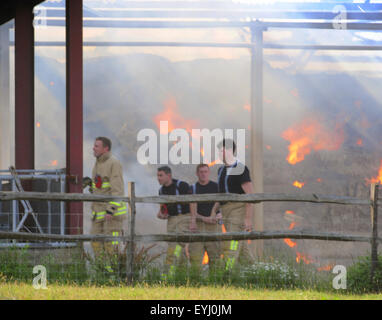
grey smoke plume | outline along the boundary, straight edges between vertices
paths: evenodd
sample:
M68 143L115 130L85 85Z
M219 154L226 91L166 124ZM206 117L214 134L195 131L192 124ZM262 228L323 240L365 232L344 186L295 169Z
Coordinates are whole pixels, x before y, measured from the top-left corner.
M382 135L380 79L369 73L328 70L331 63L344 59L353 62L365 61L372 64L374 57L338 57L329 54L315 55L303 53L295 55L279 51L266 51L264 67L264 192L284 193L311 192L361 197L368 198L368 187L364 180L377 174L382 152L382 147L378 138ZM153 118L165 110L164 102L171 96L175 99L180 117L199 123L200 128L246 128L249 146L250 114L248 108L250 93L250 60L247 52L237 55L219 49L215 51L200 49L199 59L193 49L188 56L186 49L97 48L85 49L84 72L84 174L90 175L94 159L91 152L94 137L102 135L110 137L113 142L113 152L124 164L126 187L128 181L136 181L136 194L140 196L157 194L156 165L143 166L137 163L136 154L139 144L136 139L138 131L144 128L158 129ZM38 168L50 166L52 160L57 160L59 168L65 166L65 140L64 123L65 93L64 79L65 63L38 53L36 69L36 118L42 124L36 131L36 160ZM299 227L309 228L325 231L353 231L359 233L367 233L369 219L367 210L356 208L345 210L336 206L323 206L280 204L265 205L265 227L275 229L288 228L289 224L283 217L285 210L294 210L302 219ZM344 130L344 140L339 149L314 151L307 155L305 160L295 165L290 165L286 160L289 142L282 138L282 132L305 119L317 115L321 117L325 128L331 130L338 120ZM155 217L158 207L143 205L138 208L137 223L137 233L154 233L164 231L164 224ZM144 33L107 30L103 32L85 34L88 40L112 41L133 40ZM195 181L194 166L173 166L175 176L191 183ZM286 43L298 38L301 42L313 40L314 34L301 31L299 38L293 35L280 40ZM231 40L239 41L248 36L242 31L229 35ZM163 31L158 31L161 40L179 36L180 32L165 36ZM305 181L304 187L300 190L292 185L294 180ZM319 244L317 248L317 255L325 251ZM325 32L329 42L337 39ZM212 178L216 179L216 165L212 169ZM312 65L321 66L324 71L312 69ZM185 35L191 39L197 36L190 32ZM145 40L155 37L154 33L147 34ZM249 151L246 160L250 164ZM219 34L211 32L212 38ZM360 138L363 145L357 144Z

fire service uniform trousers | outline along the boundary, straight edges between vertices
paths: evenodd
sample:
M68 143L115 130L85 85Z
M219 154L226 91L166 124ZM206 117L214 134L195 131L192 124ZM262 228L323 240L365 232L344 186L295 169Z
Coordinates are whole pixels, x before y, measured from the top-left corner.
M206 242L193 242L189 243L189 249L190 259L191 265L200 267L202 265L205 252L207 252L208 258L208 262L209 268L215 267L220 258L221 253L220 250L220 243L217 241L208 241ZM197 227L198 233L221 233L222 229L221 225L217 224L209 224L199 220L197 220Z
M124 221L127 217L127 214L122 214L124 215L113 216L111 220L106 220L106 218L101 219L97 220L93 217L91 230L91 234L98 234L111 235L116 237L124 235L124 229L123 227ZM98 259L103 259L106 265L106 269L112 273L111 260L115 260L122 248L122 244L121 241L115 240L116 241L100 242L91 242L95 258Z
M166 270L170 276L174 275L175 270L178 265L187 263L186 249L185 248L187 243L179 242L169 242L165 261L165 266ZM190 233L190 228L191 216L190 212L185 214L179 214L176 216L169 216L167 222L167 233L178 233L182 234L186 233Z
M241 232L245 231L245 224L244 226L246 211L246 203L235 203L229 202L221 206L221 210L223 219L223 223L227 232ZM228 272L234 267L240 256L240 260L248 262L252 262L253 258L250 252L247 241L242 241L233 240L222 242L222 252L225 264L225 268Z

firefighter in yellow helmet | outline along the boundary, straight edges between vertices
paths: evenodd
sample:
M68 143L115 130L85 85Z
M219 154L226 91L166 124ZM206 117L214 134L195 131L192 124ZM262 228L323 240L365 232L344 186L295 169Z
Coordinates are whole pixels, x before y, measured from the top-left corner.
M96 137L94 144L93 151L96 161L92 171L92 186L93 194L101 195L124 196L124 189L123 170L120 161L111 154L111 140L105 137ZM110 201L112 202L92 202L92 221L91 234L100 234L111 235L116 237L123 236L123 223L127 216L127 208L125 202ZM106 270L112 273L114 271L111 265L111 259L117 257L120 249L120 241L117 240L109 242L92 242L92 246L94 253L96 259L105 258Z

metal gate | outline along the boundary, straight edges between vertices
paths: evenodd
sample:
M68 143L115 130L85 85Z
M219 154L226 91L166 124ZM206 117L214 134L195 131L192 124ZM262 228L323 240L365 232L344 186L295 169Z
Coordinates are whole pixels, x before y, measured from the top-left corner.
M66 179L66 169L57 169L53 170L16 170L17 177L12 174L11 170L0 170L0 191L20 191L17 187L17 179L24 181L31 181L31 191L48 193L55 192L65 193ZM36 232L52 234L65 234L65 204L63 201L57 202L46 200L48 201L34 201L30 205L28 201L28 207L32 209L36 224L38 227ZM26 208L25 202L14 200L8 201L0 202L0 230L17 232L18 231L35 232L27 225ZM41 244L29 243L0 243L0 247L8 247L14 245L21 247L27 246L32 247L41 247ZM43 246L54 247L63 247L72 246L72 244L61 243L47 243Z

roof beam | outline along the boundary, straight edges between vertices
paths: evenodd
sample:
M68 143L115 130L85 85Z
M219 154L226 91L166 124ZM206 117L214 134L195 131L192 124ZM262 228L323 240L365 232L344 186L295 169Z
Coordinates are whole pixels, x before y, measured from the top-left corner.
M343 30L341 29L336 29L334 24L331 22L282 22L236 21L163 21L121 20L87 20L85 19L83 23L83 27L104 28L167 28L238 28L251 27L255 22L259 28L267 28L312 29L322 29ZM346 23L346 30L368 30L373 31L378 30L382 30L382 23L358 22ZM47 20L47 26L64 26L65 22L64 20L56 19L54 20Z

